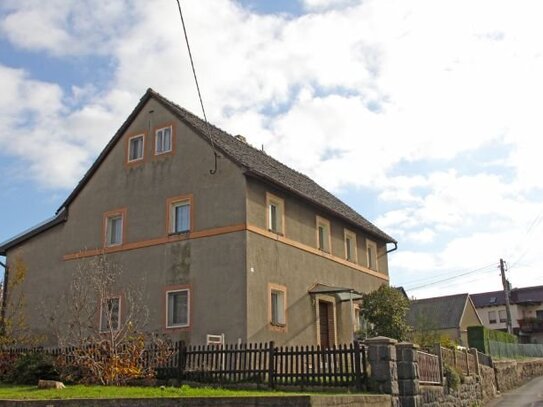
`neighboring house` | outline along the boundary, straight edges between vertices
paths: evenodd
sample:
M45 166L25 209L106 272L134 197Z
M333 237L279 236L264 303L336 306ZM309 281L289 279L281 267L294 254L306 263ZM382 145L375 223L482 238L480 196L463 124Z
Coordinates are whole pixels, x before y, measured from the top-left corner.
M26 295L28 324L38 333L48 333L39 311L44 299L58 297L70 284L70 275L81 261L105 253L111 261L123 267L125 280L138 281L145 276L151 322L148 328L194 344L205 343L207 334L224 335L227 342L256 342L273 340L280 344L330 344L351 342L358 312L356 300L360 295L389 282L387 254L397 248L396 241L313 181L247 144L241 136L234 137L202 120L149 89L136 107L52 219L0 245L0 255L7 255L8 266L19 256L28 267L24 288ZM124 296L120 285L119 294L106 304L122 317Z
M469 294L458 294L447 296L430 298L411 301L410 308L407 318L409 324L415 331L434 331L449 337L454 341L463 346L468 346L467 335L467 328L470 326L479 326L483 325Z
M533 286L535 287L516 288L512 289L510 295L511 314L513 331L514 334L518 335L522 343L543 343L543 286ZM503 291L488 292L473 294L471 296L485 327L498 330L507 331L507 317L505 303L505 296Z

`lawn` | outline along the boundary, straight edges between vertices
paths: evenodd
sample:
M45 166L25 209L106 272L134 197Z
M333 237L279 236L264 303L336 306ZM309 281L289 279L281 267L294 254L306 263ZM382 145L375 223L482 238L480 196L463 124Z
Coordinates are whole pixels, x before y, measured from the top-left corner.
M184 385L181 387L132 387L102 386L90 386L78 385L68 386L64 389L38 389L34 386L0 385L0 399L66 399L89 398L150 398L173 397L226 397L231 396L235 397L246 396L270 396L285 395L286 393L267 391L233 390L210 388L194 388ZM288 393L290 395L299 395L303 393Z

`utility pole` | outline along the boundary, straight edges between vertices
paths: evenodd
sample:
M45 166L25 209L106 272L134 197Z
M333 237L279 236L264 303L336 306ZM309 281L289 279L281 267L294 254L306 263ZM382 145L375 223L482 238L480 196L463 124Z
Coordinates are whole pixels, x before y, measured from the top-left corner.
M2 300L0 304L0 336L5 335L5 328L6 324L5 317L7 305L8 286L9 268L6 264L0 262L0 266L2 266L5 270L4 274L4 278L2 290Z
M513 334L512 326L512 322L510 306L510 290L509 283L505 276L505 263L503 259L500 259L500 267L502 283L504 290L506 308L507 320L507 331L509 334Z

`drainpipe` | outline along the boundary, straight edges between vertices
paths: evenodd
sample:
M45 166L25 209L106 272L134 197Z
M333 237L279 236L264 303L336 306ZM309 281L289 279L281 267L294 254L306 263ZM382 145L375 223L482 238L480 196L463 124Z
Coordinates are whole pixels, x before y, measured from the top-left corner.
M351 289L349 293L350 311L351 320L352 332L352 339L354 342L355 336L355 325L353 307L353 291L355 291Z
M1 306L0 311L0 336L5 336L5 316L7 305L8 283L9 272L9 268L7 265L0 261L0 265L5 269L4 276L3 289Z
M393 242L394 246L393 248L386 251L386 254L388 254L398 249L398 245L397 242Z

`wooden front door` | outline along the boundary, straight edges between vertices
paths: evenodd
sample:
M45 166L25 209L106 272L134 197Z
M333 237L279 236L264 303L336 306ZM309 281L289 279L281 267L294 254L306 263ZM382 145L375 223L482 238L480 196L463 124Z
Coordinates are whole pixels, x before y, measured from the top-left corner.
M330 347L334 342L334 323L333 308L331 303L324 301L319 301L319 321L320 339L320 343L321 347L326 348Z

